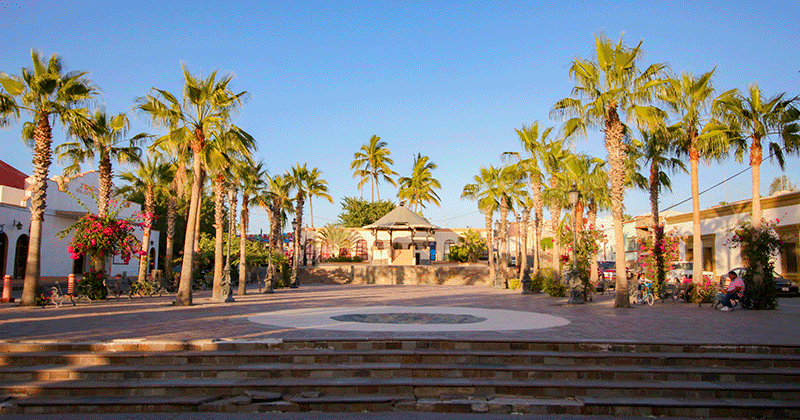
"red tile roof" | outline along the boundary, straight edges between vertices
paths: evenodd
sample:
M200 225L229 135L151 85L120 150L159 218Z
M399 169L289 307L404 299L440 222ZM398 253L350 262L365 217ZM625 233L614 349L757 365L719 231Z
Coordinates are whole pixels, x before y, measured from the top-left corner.
M4 162L0 159L0 185L2 185L20 189L25 189L25 179L29 176Z

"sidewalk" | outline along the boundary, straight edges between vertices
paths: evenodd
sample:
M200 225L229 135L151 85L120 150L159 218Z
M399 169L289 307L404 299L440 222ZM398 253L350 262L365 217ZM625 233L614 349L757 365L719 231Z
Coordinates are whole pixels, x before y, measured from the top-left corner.
M105 341L119 339L173 340L223 339L227 340L358 338L451 338L500 340L633 342L650 343L720 343L800 345L800 298L780 298L778 309L771 311L736 310L732 312L715 311L708 306L679 302L657 302L652 306L635 306L630 309L613 309L613 294L595 295L594 302L583 305L567 305L567 298L552 298L547 295L522 295L518 292L478 286L303 285L300 289L282 289L273 294L261 294L251 288L246 296L235 296L235 303L218 303L210 301L210 292L195 293L192 307L172 307L174 296L122 299L43 308L20 307L15 304L0 304L0 340L23 341ZM283 326L251 322L251 318L292 310L318 312L322 309L341 312L342 308L374 306L413 307L436 307L438 313L458 312L447 307L472 308L476 317L482 313L506 311L508 324L521 321L515 317L532 318L544 315L566 319L569 323L537 329L484 330L473 327L468 330L452 331L445 325L435 330L421 328L404 331L391 331L379 327L337 330L324 329L325 325Z

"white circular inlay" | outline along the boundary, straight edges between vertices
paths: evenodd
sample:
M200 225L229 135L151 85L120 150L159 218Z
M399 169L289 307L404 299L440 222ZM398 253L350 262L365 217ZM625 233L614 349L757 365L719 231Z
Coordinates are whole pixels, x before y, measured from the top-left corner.
M348 331L426 332L451 331L495 331L539 329L563 326L570 323L567 319L546 314L518 311L461 307L413 307L391 306L369 306L365 307L337 307L290 309L266 313L249 317L249 321L266 325L303 329L314 329ZM331 319L345 315L384 314L399 314L397 313L420 314L469 315L486 320L479 322L455 324L451 323L432 323L426 324L347 322Z

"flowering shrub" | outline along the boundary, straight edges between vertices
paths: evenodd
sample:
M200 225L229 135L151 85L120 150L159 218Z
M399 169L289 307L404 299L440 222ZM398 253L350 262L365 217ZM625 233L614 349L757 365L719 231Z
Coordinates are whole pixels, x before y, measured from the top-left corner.
M39 306L44 307L51 303L52 295L52 291L48 290L43 286L40 285L38 288L38 292L35 299L35 305Z
M62 238L72 231L74 235L67 249L73 259L78 259L83 254L93 259L102 258L107 255L120 255L127 265L132 256L140 256L144 254L141 250L141 245L138 239L133 234L138 225L128 220L121 219L111 216L102 217L92 214L83 217L76 223L66 230L59 233Z
M717 292L717 285L713 282L711 278L704 276L704 281L698 284L692 291L692 301L700 303L713 303Z
M584 221L582 230L578 232L576 255L579 276L582 282L584 291L584 299L588 302L589 295L594 289L590 284L590 266L591 256L595 255L599 249L599 244L607 237L602 231L597 229L594 225ZM573 238L573 232L569 226L564 226L561 239L563 244L567 244L567 252L561 255L561 260L564 265L570 263L572 254Z
M745 306L749 306L755 309L774 309L777 305L777 294L773 276L774 260L784 245L774 228L779 222L778 218L774 221L762 221L762 226L758 228L754 227L749 220L744 219L737 224L728 243L731 248L740 248L743 262L748 269L743 275L743 280L745 284Z
M647 237L640 241L639 250L638 265L644 273L646 278L653 279L656 289L661 288L665 280L669 261L675 261L680 259L679 246L680 240L673 234L663 234L663 232L659 232L660 239L656 241L654 247L652 237Z
M123 219L116 219L122 207L129 207L129 203L111 199L108 215L103 217L91 213L90 209L76 197L70 194L89 214L82 217L76 223L56 235L61 239L74 232L73 237L67 250L75 261L82 256L87 256L94 260L101 259L108 255L120 255L123 260L127 264L132 256L141 256L146 254L141 249L141 245L139 241L133 234L137 227L144 227L146 223L151 222L153 218L152 214L138 213L133 220ZM84 185L78 190L84 194L90 195L97 201L97 197L92 187Z
M90 269L89 273L86 273L81 281L77 284L78 294L86 296L92 300L102 300L107 298L108 291L105 285L105 275L92 269Z

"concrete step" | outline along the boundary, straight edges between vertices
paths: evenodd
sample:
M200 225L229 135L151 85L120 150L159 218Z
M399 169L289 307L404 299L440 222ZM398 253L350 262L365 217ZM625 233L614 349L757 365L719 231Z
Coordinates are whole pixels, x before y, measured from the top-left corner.
M405 339L340 339L308 340L296 339L228 340L157 341L132 339L128 340L115 340L107 342L72 342L0 341L0 353L61 351L66 352L117 352L198 351L228 351L310 349L345 350L465 350L512 351L589 352L650 353L718 353L787 354L800 355L800 346L743 345L644 343L570 342L479 340L463 340L442 338L434 339L409 338Z
M218 399L218 397L201 397L191 396L169 397L131 397L103 396L87 397L65 397L61 398L47 397L34 397L15 400L13 405L9 405L0 409L0 413L7 414L55 414L67 412L74 413L109 413L132 412L154 412L158 411L177 412L196 411L199 406Z
M393 350L278 349L274 350L210 351L124 351L120 352L100 351L87 352L47 351L19 352L0 355L0 366L68 365L73 366L114 365L153 365L262 364L289 363L298 364L414 363L419 364L436 364L451 363L493 365L580 365L584 366L611 365L710 367L714 366L776 368L800 368L800 355L773 353L666 353L662 352L640 353L618 352L539 351L435 350Z
M116 381L140 379L189 379L196 378L219 379L306 378L344 378L351 377L374 378L451 378L506 379L604 380L630 381L635 380L650 381L737 382L766 383L800 382L800 368L716 367L598 365L558 365L448 364L380 363L335 364L296 364L276 363L272 364L138 365L105 365L73 366L49 365L27 366L0 366L0 381L63 381L67 380L100 381Z
M326 395L371 394L412 395L421 398L438 398L449 395L469 395L479 397L505 396L509 397L558 398L581 396L604 397L704 398L708 399L731 398L768 398L778 400L800 399L800 383L773 383L769 384L734 382L727 383L675 381L531 380L507 380L451 378L274 378L237 380L227 379L139 380L123 381L76 381L0 382L0 393L17 397L36 396L44 394L53 397L86 396L165 396L169 397L186 396L224 396L237 395L247 390L253 390L297 394L314 391Z

